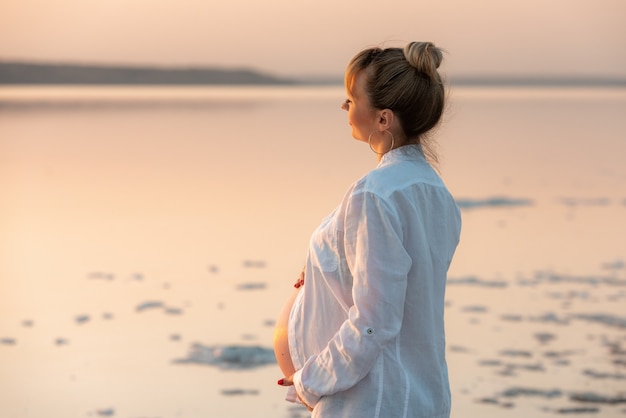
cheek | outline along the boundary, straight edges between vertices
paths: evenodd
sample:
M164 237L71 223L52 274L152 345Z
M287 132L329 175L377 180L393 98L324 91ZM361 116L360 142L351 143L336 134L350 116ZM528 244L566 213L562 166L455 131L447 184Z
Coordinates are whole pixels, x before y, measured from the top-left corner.
M354 111L351 117L351 119L352 123L361 126L361 127L367 124L368 120L367 115L362 112Z

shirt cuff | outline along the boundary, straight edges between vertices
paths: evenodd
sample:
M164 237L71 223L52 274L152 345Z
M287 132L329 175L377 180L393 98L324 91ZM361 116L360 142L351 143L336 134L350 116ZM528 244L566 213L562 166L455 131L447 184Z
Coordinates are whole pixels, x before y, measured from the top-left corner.
M302 382L302 378L303 368L294 373L293 378L294 387L299 397L301 402L303 403L311 409L313 409L320 399L320 397L314 395L307 391L304 386Z

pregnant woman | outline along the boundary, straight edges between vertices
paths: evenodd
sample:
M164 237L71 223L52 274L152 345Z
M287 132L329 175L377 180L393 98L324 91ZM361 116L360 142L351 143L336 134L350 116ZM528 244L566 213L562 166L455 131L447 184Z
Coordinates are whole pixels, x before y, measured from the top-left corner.
M429 133L439 123L444 107L445 89L438 70L443 54L431 42L412 42L404 48L371 48L358 53L349 63L345 77L347 99L341 107L346 110L353 138L368 144L377 157L378 165L348 189L343 200L312 234L304 270L277 323L275 343L276 355L284 377L277 382L288 388L287 400L305 404L314 417L333 418L401 417L420 418L448 418L450 414L450 393L445 355L444 298L447 272L459 240L461 224L460 211L433 166L436 162Z

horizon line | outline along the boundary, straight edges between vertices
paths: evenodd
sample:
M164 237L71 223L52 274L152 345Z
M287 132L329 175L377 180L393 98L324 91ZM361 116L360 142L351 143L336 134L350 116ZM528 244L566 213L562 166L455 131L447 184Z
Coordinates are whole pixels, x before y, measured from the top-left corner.
M343 85L343 75L320 74L298 75L277 75L269 71L260 70L250 66L188 65L112 64L100 64L80 62L9 60L0 57L0 67L21 66L35 68L42 70L48 69L73 69L89 71L95 70L118 71L149 71L162 74L168 73L182 75L192 73L203 73L240 74L244 73L259 80L259 84L284 84ZM467 74L460 73L452 75L446 74L446 80L451 84L485 86L500 86L504 85L517 86L626 86L626 75L621 77L616 75L598 74L575 75L571 74L528 74L524 75L507 73L489 74ZM137 85L146 84L196 84L200 85L215 84L234 84L224 80L217 82L204 80L186 81L182 78L168 82L156 80L141 82L136 79L124 84L133 84ZM51 81L51 84L115 84L104 79L83 83L78 81L66 80ZM4 80L0 76L0 85L19 85L46 84L41 81L29 81L23 82L11 80Z

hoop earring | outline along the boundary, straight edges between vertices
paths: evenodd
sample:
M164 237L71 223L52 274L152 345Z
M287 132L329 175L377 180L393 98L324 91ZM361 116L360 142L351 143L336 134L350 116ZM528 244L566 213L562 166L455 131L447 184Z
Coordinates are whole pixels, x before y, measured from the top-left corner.
M395 142L394 136L393 135L390 131L386 130L382 132L387 132L391 137L391 145L388 151L381 153L377 152L372 146L371 142L371 138L373 134L375 131L373 131L369 134L368 139L368 144L371 150L378 155L383 155L390 151L394 148Z

